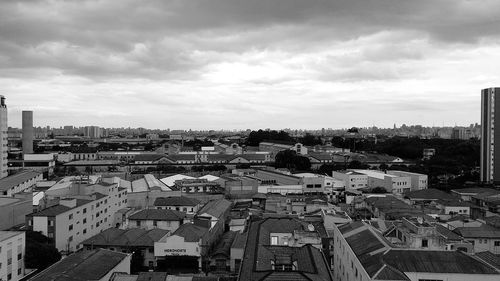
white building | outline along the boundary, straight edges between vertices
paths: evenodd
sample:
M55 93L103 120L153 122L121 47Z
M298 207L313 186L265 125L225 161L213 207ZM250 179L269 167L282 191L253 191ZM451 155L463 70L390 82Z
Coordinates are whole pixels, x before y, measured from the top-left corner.
M403 194L406 192L411 190L411 178L407 176L398 176L387 173L381 171L369 170L355 170L353 171L368 176L368 181L367 188L373 188L382 187L388 192L396 194Z
M25 273L25 267L24 262L26 243L25 232L4 231L0 231L0 280L8 280L15 281L19 280L24 277Z
M5 101L5 97L2 95L0 95L0 179L6 177L8 174L8 168L7 164L8 162L7 158L8 154L8 124L7 120L8 116L7 107Z
M55 246L59 251L66 252L73 252L81 248L81 242L112 226L115 213L126 206L127 202L126 195L126 190L118 187L117 184L89 185L84 185L74 184L67 188L58 190L58 197L50 196L46 199L49 205L51 199L60 203L41 210L27 216L27 223L30 228L35 231L39 231L50 238L54 239Z
M400 177L410 177L411 181L411 191L418 190L427 189L428 187L428 176L424 174L414 173L403 171L392 170L388 170L387 173L391 175L394 175Z
M347 189L357 189L366 188L368 185L368 176L364 174L353 171L333 171L333 178L337 179L338 180L344 181L346 190Z

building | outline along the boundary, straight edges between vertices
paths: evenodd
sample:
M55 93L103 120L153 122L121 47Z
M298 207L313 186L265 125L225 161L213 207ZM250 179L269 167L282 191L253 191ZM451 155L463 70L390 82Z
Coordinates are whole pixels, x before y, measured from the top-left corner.
M6 177L8 174L8 159L7 161L8 155L8 119L7 121L8 116L7 107L4 96L0 94L0 179Z
M210 254L210 267L211 271L220 272L224 273L225 272L231 272L231 248L237 234L238 233L233 231L229 231L224 233L214 248L214 249Z
M319 234L313 226L297 219L289 218L266 218L268 219L253 221L249 227L244 254L239 272L239 281L262 280L317 280L322 281L333 280L329 265L325 257L321 251L321 240Z
M482 225L478 227L458 227L453 231L460 235L467 241L471 242L474 247L474 252L477 253L487 251L500 256L500 229L492 226L486 225Z
M22 111L22 142L23 154L32 154L33 152L33 142L34 138L33 121L33 111Z
M103 137L103 129L97 126L86 126L84 129L84 135L86 138L97 139Z
M411 178L407 176L400 176L394 175L380 171L370 170L354 170L354 172L366 175L368 178L367 188L384 188L388 192L396 194L403 194L411 190Z
M9 280L16 281L20 280L24 277L25 273L25 266L24 261L26 245L26 238L24 232L4 231L0 231L0 276L0 280Z
M500 182L500 162L497 163L496 159L500 159L500 148L495 140L496 139L500 139L500 130L496 130L495 124L500 122L500 114L497 114L497 108L500 108L500 88L488 88L481 91L481 163L480 178L482 182L493 183Z
M333 178L337 179L338 180L344 181L344 185L346 189L359 189L366 188L368 185L368 176L365 174L360 173L353 171L333 171Z
M81 251L65 258L31 278L30 281L90 281L109 281L114 273L123 273L130 274L131 254L124 253L101 249L90 251Z
M469 128L457 127L452 129L451 139L468 140L474 137L474 133L472 128Z
M335 279L340 281L394 280L402 281L445 280L498 280L500 275L493 267L460 251L439 251L397 248L384 238L380 232L369 225L359 221L335 227L333 234L334 244L334 259L333 257Z
M25 216L33 212L33 200L31 196L23 197L15 195L17 196L13 197L0 197L0 230L6 230L16 226L24 224L26 221Z
M156 209L161 209L170 210L181 211L187 214L193 215L197 213L202 205L200 201L194 198L185 197L181 196L179 197L160 197L155 199L154 205Z
M129 228L139 228L147 230L156 229L169 230L167 231L173 232L179 228L183 224L186 217L185 213L173 210L163 209L143 209L129 216L127 224Z
M41 233L54 240L55 247L60 251L65 253L70 252L74 252L82 247L81 242L114 225L115 213L126 206L126 190L118 187L117 184L102 184L88 185L75 183L66 188L57 189L55 190L51 189L46 192L46 206L49 206L27 216L26 220L28 227L34 231L40 231Z
M25 171L9 176L0 180L0 196L13 196L14 194L23 192L27 191L31 191L30 189L35 186L37 182L43 180L43 177L41 173L33 171Z
M168 230L156 229L146 230L137 228L133 228L124 230L115 228L114 227L105 230L102 232L82 242L84 249L88 251L101 248L102 249L132 254L135 250L140 250L144 259L143 266L148 267L152 269L156 266L154 254L154 243L159 241L170 233Z

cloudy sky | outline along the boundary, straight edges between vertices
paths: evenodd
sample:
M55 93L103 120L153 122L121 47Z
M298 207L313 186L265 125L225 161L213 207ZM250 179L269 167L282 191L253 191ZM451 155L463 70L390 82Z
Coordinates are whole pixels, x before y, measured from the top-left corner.
M0 5L0 94L6 96L9 108L9 124L19 128L21 109L35 110L35 125L96 125L108 127L184 128L188 129L305 128L368 126L390 127L394 124L463 125L479 122L480 102L480 89L500 85L500 0L179 0L1 0Z

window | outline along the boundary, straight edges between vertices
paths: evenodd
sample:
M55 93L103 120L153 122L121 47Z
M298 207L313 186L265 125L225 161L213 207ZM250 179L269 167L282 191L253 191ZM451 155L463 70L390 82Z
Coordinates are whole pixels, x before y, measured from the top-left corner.
M84 218L82 223L84 224L87 223L87 219L85 218Z
M50 227L54 226L54 221L53 220L49 220L48 222L48 226L52 226Z
M271 236L271 245L278 245L278 236Z
M139 227L140 227L140 221L136 221L136 226Z
M85 229L83 229L83 234L86 234L87 232L87 230Z
M87 210L85 207L83 210L83 214L84 214L88 211Z
M153 226L157 227L157 221L155 219L153 222Z
M22 259L22 253L20 253L17 255L17 259L20 260Z
M72 220L73 218L73 214L69 214L69 220Z
M22 268L19 268L17 272L18 276L22 275Z
M73 240L73 236L70 236L68 239L69 242L72 242Z
M500 245L500 241L494 241L494 245L495 247L499 247Z
M423 248L427 248L428 246L428 240L426 239L422 239L422 246Z
M73 230L73 225L71 225L73 224L69 225L69 231Z

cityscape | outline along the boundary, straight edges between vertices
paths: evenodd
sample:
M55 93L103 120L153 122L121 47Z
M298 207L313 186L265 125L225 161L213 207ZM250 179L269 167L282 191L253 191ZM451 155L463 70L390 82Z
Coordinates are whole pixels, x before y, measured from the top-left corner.
M0 281L390 281L500 281L500 141L500 86L497 63L500 58L499 2L471 0L447 1L365 1L215 0L211 1L13 0L0 3Z

